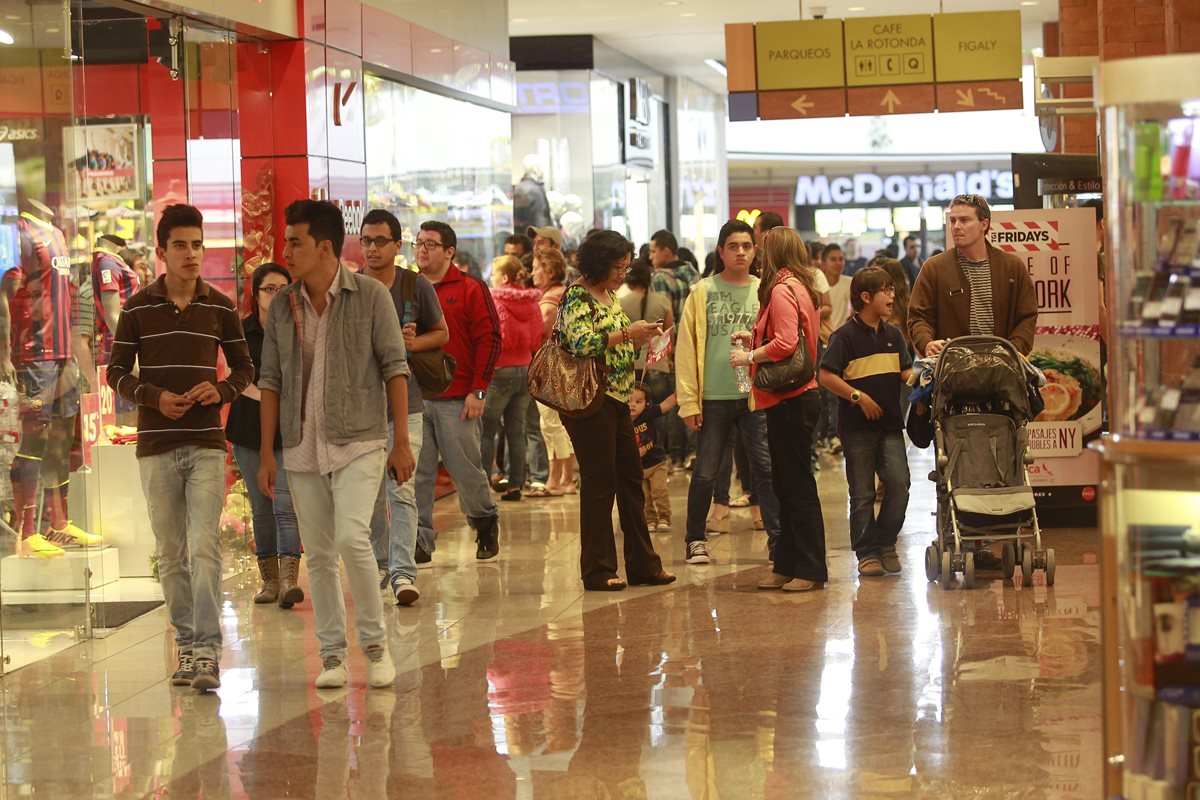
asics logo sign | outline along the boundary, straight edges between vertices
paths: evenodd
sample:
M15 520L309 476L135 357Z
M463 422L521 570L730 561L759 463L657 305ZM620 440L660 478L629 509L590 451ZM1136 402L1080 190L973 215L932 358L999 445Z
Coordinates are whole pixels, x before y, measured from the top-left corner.
M39 139L39 133L37 128L16 128L0 125L0 142L32 141Z

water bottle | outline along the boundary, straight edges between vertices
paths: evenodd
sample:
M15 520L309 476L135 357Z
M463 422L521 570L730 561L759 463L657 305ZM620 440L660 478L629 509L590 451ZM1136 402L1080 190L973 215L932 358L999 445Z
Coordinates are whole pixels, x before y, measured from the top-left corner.
M742 393L750 393L752 385L748 366L743 365L735 368L736 382L738 391ZM739 339L733 346L736 352L747 352L743 342Z

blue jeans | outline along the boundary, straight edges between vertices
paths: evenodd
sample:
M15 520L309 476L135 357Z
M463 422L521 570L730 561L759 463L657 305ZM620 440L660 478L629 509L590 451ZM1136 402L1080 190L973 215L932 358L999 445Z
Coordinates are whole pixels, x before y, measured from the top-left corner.
M541 430L540 415L537 403L530 397L526 417L526 459L529 473L532 482L545 484L549 476L549 465L547 449Z
M883 548L894 546L904 522L909 496L910 476L904 439L902 431L862 430L848 431L842 440L850 499L849 513L851 544L858 558L881 557ZM875 515L876 475L881 479L884 493L878 516Z
M138 458L140 477L156 542L159 577L179 653L219 661L223 641L219 615L222 560L219 530L219 521L225 498L225 452L217 449L186 446L162 454Z
M480 419L462 420L463 399L424 400L422 445L414 480L419 519L418 528L418 544L428 553L435 551L436 534L432 526L435 485L439 455L454 483L462 512L471 523L479 523L498 516L497 506L492 496L487 476L481 464Z
M490 473L496 454L496 436L503 418L508 469L506 473L511 488L520 488L524 485L526 446L526 423L531 396L528 390L528 366L512 366L497 369L488 391L482 421L481 444L481 463L485 473Z
M759 491L760 506L768 536L768 545L773 550L780 530L779 501L772 487L772 467L764 412L750 412L747 400L705 400L702 404L702 424L697 439L697 453L688 494L685 542L704 541L707 517L713 495L714 485L731 437L735 431L739 432L747 452L756 487L762 487Z
M370 524L371 543L378 567L387 571L390 577L403 577L412 582L416 581L415 547L417 539L418 515L414 481L414 477L400 485L386 475L379 490ZM407 415L407 426L410 448L415 459L419 458L422 443L423 415L418 412ZM389 420L387 450L390 454L394 440L394 422Z
M299 527L293 506L281 449L274 451L278 467L274 501L259 491L257 477L261 462L259 450L234 444L232 448L233 457L243 477L251 506L256 557L267 558L278 556L300 557L300 542Z

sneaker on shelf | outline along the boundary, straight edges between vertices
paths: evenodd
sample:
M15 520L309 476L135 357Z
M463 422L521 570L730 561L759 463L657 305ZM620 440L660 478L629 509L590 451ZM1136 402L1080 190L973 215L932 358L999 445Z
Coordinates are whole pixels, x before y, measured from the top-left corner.
M315 682L316 688L340 688L346 685L348 677L347 667L343 659L337 656L328 656L323 661L323 667Z
M671 530L671 526L670 522L664 521L660 521L655 525L655 530L659 532L667 532Z
M902 569L900 560L895 546L883 547L881 562L885 571L891 574L895 574L900 573Z
M387 570L377 567L377 573L379 581L379 590L381 599L385 606L393 603L394 601L390 584Z
M830 453L835 455L843 453L843 446L838 436L834 435L828 441L828 449Z
M96 546L102 544L103 540L102 536L90 533L68 521L65 528L60 531L49 527L44 538L57 545Z
M431 554L427 551L418 543L415 549L414 559L418 569L429 569L433 567Z
M219 669L215 660L207 658L195 658L195 674L191 683L192 688L202 691L212 690L220 687Z
M195 662L192 654L180 654L178 668L173 674L171 678L171 684L175 686L191 686L195 675Z
M21 556L48 559L58 558L65 555L65 551L61 548L49 541L42 534L35 534L21 540L17 551Z
M880 577L886 574L884 567L879 558L871 557L866 557L859 560L858 565L858 571L860 576L873 577Z
M709 555L706 548L706 542L702 541L695 541L687 543L687 548L686 563L694 565L707 564L711 563Z
M392 660L385 644L373 644L365 648L368 664L368 673L367 682L370 687L379 688L391 686L395 679L395 670Z
M411 606L420 596L419 591L411 580L401 576L397 576L391 580L390 586L391 594L390 601L394 601L395 604L402 606Z

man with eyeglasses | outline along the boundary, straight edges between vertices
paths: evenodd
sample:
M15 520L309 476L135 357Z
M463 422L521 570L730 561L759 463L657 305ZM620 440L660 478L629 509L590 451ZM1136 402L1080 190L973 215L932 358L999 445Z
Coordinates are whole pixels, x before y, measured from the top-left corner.
M460 507L476 534L478 562L489 562L498 559L498 512L481 459L481 422L487 390L493 377L501 349L499 318L490 293L483 281L462 272L453 263L457 240L454 229L443 221L424 221L414 242L416 261L421 272L434 286L450 333L445 349L457 363L454 379L439 399L424 401L423 441L414 481L419 515L416 559L419 569L430 566L436 538L432 522L435 484L439 454L456 487Z
M739 433L747 453L771 552L780 531L779 504L772 487L771 460L767 442L765 412L754 411L748 393L738 386L737 376L730 366L731 334L750 329L758 316L758 278L749 273L754 257L753 229L741 220L729 220L718 234L717 251L725 270L695 284L683 305L677 345L676 372L679 413L689 430L696 433L696 456L688 494L685 543L687 564L706 564L710 561L706 546L707 520L719 468L734 433Z
M420 352L444 346L450 338L435 289L426 277L410 270L397 269L396 260L400 248L402 229L397 217L384 209L373 209L364 218L360 237L365 264L362 274L380 281L388 289L402 327L406 353ZM418 518L414 479L400 483L382 480L371 521L371 540L379 573L380 594L385 603L409 606L421 596L416 586L417 568L415 558ZM415 458L419 458L422 445L424 420L421 387L411 365L408 383L407 427L409 443ZM388 450L393 444L395 423L388 410Z
M1000 251L987 241L991 215L987 200L978 195L958 195L951 203L947 216L947 225L954 247L931 258L922 265L910 300L908 326L912 343L918 354L928 357L939 354L950 339L965 335L993 335L1010 340L1022 354L1028 354L1032 348L1038 312L1035 289L1026 265L1017 256Z

